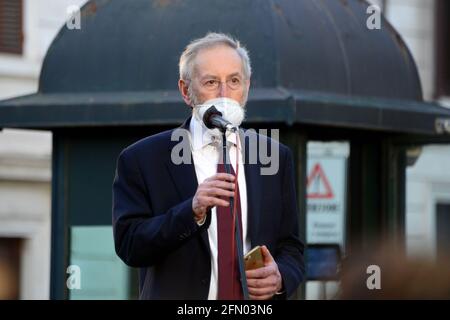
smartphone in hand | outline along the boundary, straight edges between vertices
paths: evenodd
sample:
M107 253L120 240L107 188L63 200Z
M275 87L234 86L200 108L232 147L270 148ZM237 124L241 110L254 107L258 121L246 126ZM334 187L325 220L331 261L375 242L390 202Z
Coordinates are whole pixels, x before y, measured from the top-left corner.
M264 267L264 263L262 253L262 249L260 246L256 246L245 255L244 256L245 270L250 270L257 269L263 267Z

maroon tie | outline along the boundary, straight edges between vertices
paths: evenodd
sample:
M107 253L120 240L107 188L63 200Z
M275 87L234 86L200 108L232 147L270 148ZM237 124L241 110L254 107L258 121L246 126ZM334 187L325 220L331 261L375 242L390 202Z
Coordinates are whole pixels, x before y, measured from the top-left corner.
M232 214L230 211L230 207L217 206L218 253L218 299L223 300L242 300L243 296L240 278L239 269L235 244L233 228L234 228ZM239 219L240 230L242 235L240 196L238 191L236 200L236 218ZM223 163L218 163L217 172L226 172ZM235 172L230 164L231 172L235 176Z

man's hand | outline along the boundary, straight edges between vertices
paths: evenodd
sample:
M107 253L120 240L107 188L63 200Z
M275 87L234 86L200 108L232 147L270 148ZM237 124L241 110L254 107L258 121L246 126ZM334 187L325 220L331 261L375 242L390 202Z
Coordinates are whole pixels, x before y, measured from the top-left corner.
M281 290L282 286L282 279L277 265L275 261L266 246L262 246L262 251L264 263L264 267L256 269L246 271L247 281L249 293L249 297L254 300L265 300L269 299L276 293Z
M204 220L209 209L215 206L229 206L229 201L225 200L219 197L224 197L226 198L234 196L234 182L235 178L234 175L225 173L218 173L206 179L198 187L192 202L192 207L194 214L194 218L197 223L200 223Z

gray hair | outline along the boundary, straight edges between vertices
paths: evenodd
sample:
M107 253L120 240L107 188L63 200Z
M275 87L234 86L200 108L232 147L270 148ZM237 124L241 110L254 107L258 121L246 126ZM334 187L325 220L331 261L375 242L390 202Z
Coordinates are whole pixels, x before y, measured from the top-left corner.
M243 66L243 70L245 78L249 79L251 75L251 67L249 55L247 49L241 45L239 41L223 33L209 33L205 36L191 41L180 56L179 65L179 71L180 79L187 81L191 80L193 75L194 63L195 58L199 51L203 49L210 48L220 45L226 45L236 50L242 60Z

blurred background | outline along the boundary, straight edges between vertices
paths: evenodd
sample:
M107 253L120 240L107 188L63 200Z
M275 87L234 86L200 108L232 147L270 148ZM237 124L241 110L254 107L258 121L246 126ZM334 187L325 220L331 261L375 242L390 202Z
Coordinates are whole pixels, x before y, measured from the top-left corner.
M0 299L50 299L51 259L51 184L52 134L47 131L2 128L0 132ZM69 16L67 9L72 5L82 6L86 0L0 0L0 100L37 92L40 70L49 46ZM428 145L407 150L405 239L407 255L436 261L450 251L450 145ZM425 101L437 103L444 107L450 107L450 2L445 0L380 0L371 2L379 6L386 18L400 34L411 51L418 69ZM311 245L310 262L325 256L345 255L349 146L346 142L310 142L308 144L306 242ZM72 290L68 297L74 299L123 299L136 298L136 272L125 267L114 254L110 225L93 228L71 229L71 264L82 265L82 290ZM329 299L334 297L339 288L339 279L322 279L311 276L305 286L303 299Z

